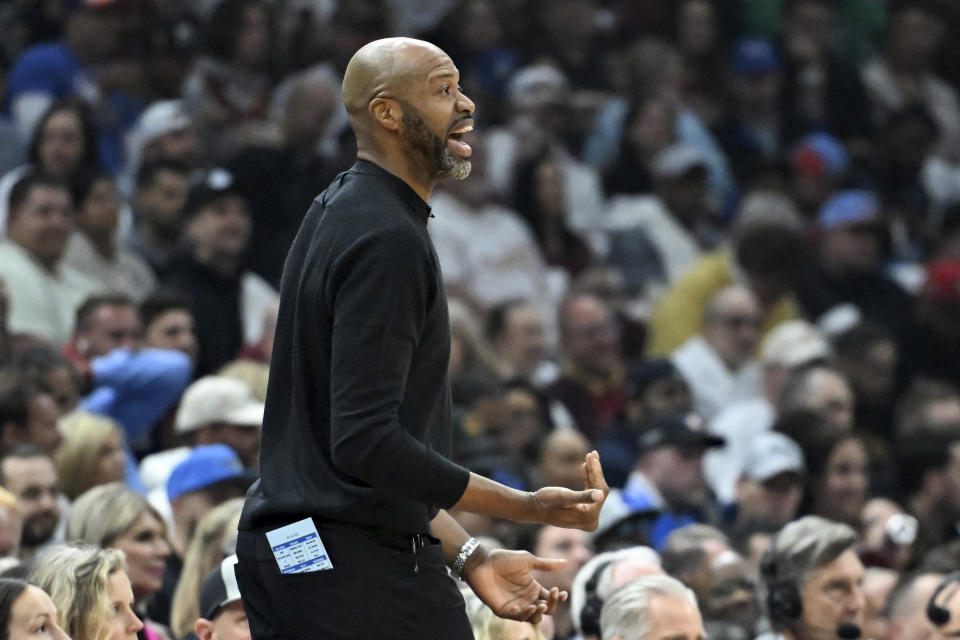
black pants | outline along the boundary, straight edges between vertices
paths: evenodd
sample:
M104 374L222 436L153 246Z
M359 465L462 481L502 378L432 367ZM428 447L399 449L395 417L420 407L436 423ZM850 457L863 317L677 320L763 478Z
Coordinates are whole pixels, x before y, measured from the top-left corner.
M235 569L253 640L470 640L474 637L465 613L464 603L454 580L447 575L439 543L431 539L414 551L411 537L375 532L350 526L315 523L333 566L330 570L297 574L281 574L265 535L272 527L251 531L240 531L237 543L238 564Z

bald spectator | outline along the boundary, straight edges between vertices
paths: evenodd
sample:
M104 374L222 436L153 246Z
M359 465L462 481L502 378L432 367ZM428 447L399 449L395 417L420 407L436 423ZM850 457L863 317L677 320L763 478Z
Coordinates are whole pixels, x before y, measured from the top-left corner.
M755 437L770 429L776 418L782 401L783 389L792 374L805 367L824 362L831 356L831 347L826 337L814 326L804 320L791 320L779 324L770 331L761 343L759 357L763 379L763 395L733 403L718 415L710 424L711 431L724 438L728 443L722 448L709 452L705 459L705 472L712 488L722 503L731 503L734 499L734 489L745 462L746 450Z
M22 530L19 546L19 557L26 560L32 558L46 545L56 542L56 535L62 512L58 488L58 478L54 462L47 453L31 445L23 445L7 453L0 460L0 484L16 498L18 515L22 520Z
M611 311L601 299L586 293L573 295L561 303L558 313L558 322L563 358L561 377L549 388L551 395L564 404L574 419L577 428L593 440L611 427L626 398L624 387L624 365L620 350L620 331L616 320Z
M602 640L656 640L669 637L679 640L706 640L707 636L694 593L676 579L668 576L645 576L626 584L618 590L604 603L601 615Z
M28 333L60 345L66 343L73 328L75 310L84 300L98 289L96 283L62 263L72 225L70 195L66 186L58 180L29 172L13 186L10 193L6 240L0 241L0 276L5 280L10 303L9 329L16 333Z
M673 352L671 359L692 389L695 409L709 421L735 402L757 397L762 393L760 367L753 358L759 341L762 318L760 306L755 296L746 287L734 285L719 291L706 307L701 331Z

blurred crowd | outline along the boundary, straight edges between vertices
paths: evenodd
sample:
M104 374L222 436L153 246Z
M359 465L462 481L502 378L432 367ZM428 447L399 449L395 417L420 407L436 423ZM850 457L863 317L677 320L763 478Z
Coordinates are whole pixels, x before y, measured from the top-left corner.
M204 578L231 555L241 496L254 477L285 254L311 201L354 160L356 148L340 98L340 76L355 49L378 36L410 35L437 43L458 65L463 90L477 105L471 177L437 187L429 223L450 301L454 450L457 462L515 488L582 487L580 461L597 448L612 490L595 533L522 526L456 513L466 529L490 543L569 559L566 569L539 577L546 586L573 590L539 637L599 637L599 601L628 579L601 576L623 557L677 578L694 591L711 639L749 640L779 627L766 605L762 557L772 536L802 515L849 527L857 560L867 569L857 621L874 640L927 639L938 630L900 625L944 574L960 566L960 38L960 5L946 0L92 0L0 0L0 464L0 553L5 574L44 586L63 614L47 563L101 565L100 589L127 586L126 636L181 638L205 632ZM480 638L528 637L493 622L466 596ZM0 584L0 628L10 599L37 595L14 582ZM595 622L582 626L586 597Z

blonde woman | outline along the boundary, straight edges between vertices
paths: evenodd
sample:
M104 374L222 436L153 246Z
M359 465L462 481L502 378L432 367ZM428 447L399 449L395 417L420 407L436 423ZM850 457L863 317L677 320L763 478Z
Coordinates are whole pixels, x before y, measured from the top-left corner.
M243 498L234 498L213 509L201 519L185 555L182 573L173 597L170 619L171 629L176 637L184 637L194 630L194 623L201 614L199 603L202 584L209 573L220 564L222 560L235 552L237 527L243 502Z
M28 579L49 594L57 609L57 622L73 640L133 640L144 626L133 610L133 593L127 573L123 553L115 549L102 549L93 546L59 545L44 554L34 566Z
M119 425L111 418L83 411L75 411L64 416L57 422L64 440L54 455L62 492L72 501L88 489L95 486L125 480L126 455L123 448L123 433Z
M166 526L161 516L143 496L120 483L112 483L94 487L83 494L74 502L67 527L66 539L123 551L126 557L128 574L137 606L137 612L142 616L146 602L151 596L161 589L171 549L167 536ZM163 629L147 621L146 635L156 636L164 633Z
M461 589L461 593L464 597L466 612L476 640L545 640L553 635L552 617L546 615L539 624L535 624L500 618L469 589Z

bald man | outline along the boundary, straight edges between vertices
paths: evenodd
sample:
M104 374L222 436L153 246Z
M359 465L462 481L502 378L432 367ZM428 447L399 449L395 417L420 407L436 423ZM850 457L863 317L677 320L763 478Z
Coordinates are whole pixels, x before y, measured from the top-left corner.
M360 49L346 66L342 94L358 146L358 161L317 197L307 214L285 264L262 438L261 479L250 489L240 523L237 573L253 639L473 638L460 594L448 571L465 581L499 616L536 622L566 595L557 589L543 589L530 572L561 568L563 561L538 558L526 552L486 550L447 514L446 507L514 520L593 530L608 489L595 451L587 455L581 468L584 490L550 487L531 493L516 491L471 473L448 459L452 425L447 370L450 342L447 306L436 256L428 234L429 198L438 179L468 177L471 149L462 138L472 129L474 105L458 88L459 72L449 57L430 43L403 38L374 41Z

